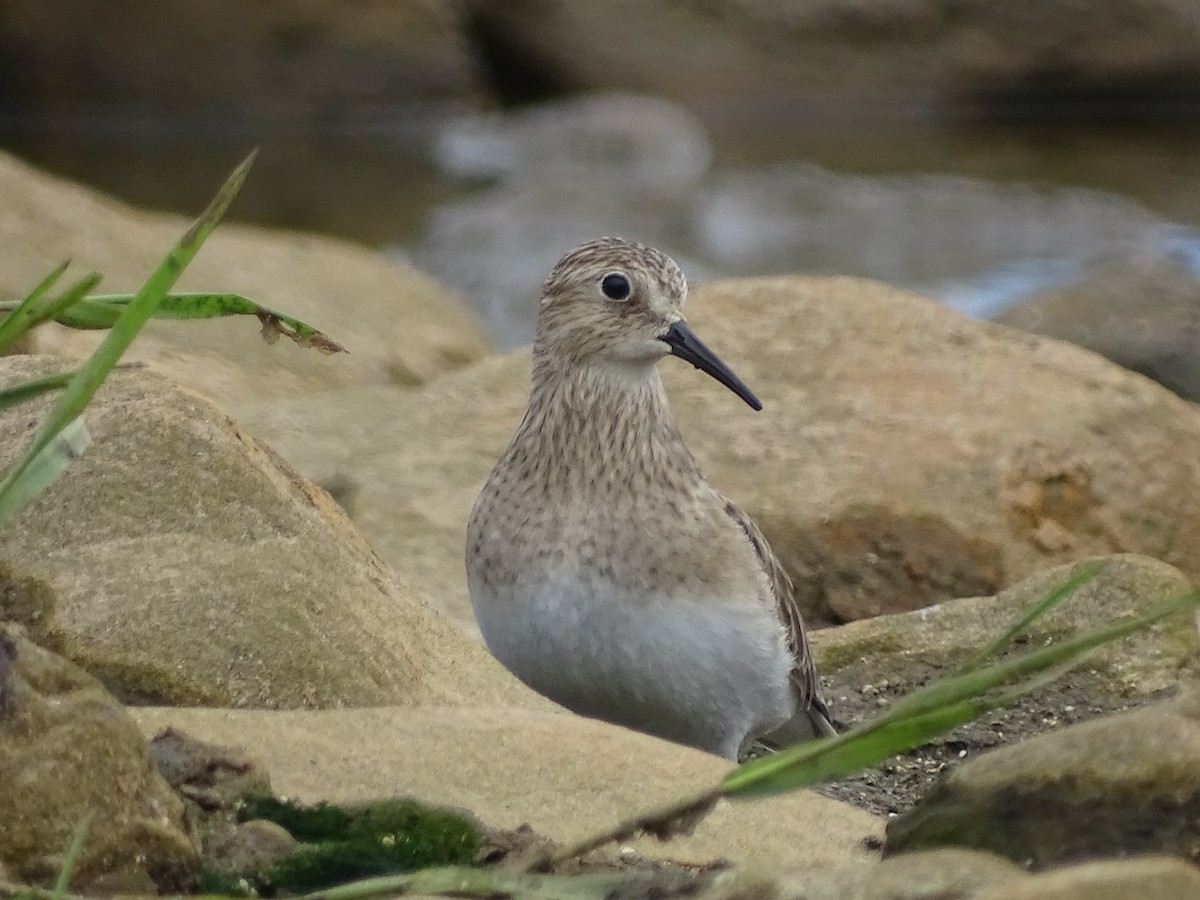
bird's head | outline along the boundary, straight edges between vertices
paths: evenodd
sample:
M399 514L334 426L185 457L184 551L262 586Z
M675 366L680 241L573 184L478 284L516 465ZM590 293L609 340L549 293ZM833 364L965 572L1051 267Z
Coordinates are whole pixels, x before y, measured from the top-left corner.
M601 238L576 247L559 260L544 284L539 310L535 354L552 354L567 365L595 365L645 371L666 355L676 355L723 383L757 411L762 405L749 389L691 330L682 313L687 294L687 281L676 261L652 247L617 238Z

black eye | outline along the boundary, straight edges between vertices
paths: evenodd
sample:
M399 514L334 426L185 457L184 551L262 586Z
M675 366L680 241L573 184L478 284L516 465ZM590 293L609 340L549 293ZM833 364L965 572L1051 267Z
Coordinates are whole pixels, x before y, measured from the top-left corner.
M611 273L604 276L601 282L601 290L606 297L613 300L624 300L628 298L631 292L631 287L627 277L618 273Z

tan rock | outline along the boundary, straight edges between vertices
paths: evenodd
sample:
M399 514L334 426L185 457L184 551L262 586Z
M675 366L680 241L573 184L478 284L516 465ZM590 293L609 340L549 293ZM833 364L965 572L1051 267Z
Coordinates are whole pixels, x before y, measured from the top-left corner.
M696 289L688 314L698 333L760 394L766 410L755 414L712 380L671 359L661 365L685 435L714 482L756 518L792 574L811 620L917 608L953 597L984 595L1046 567L1083 556L1130 551L1163 559L1195 577L1200 570L1200 411L1153 383L1077 347L968 319L915 295L858 279L779 278L714 282ZM462 565L462 536L474 497L518 424L527 398L529 356L519 353L485 361L411 394L377 386L246 411L253 429L308 475L319 480L337 474L359 485L355 519L385 557L467 628L472 622Z
M232 413L258 399L306 396L322 390L354 385L419 383L484 355L488 346L480 324L456 297L417 271L348 242L227 223L211 236L179 281L176 289L236 292L303 319L346 346L350 353L327 356L283 340L269 347L260 339L258 322L249 316L201 322L151 321L125 357L129 361L147 361L179 383L201 391ZM92 190L52 177L0 152L0 298L20 298L62 261L71 258L76 277L93 268L105 277L98 292L135 292L188 225L184 218L136 210ZM90 353L104 335L48 326L35 333L36 350L79 356Z
M1038 572L993 597L956 599L914 612L883 616L814 632L811 636L818 669L825 674L842 673L867 660L873 670L891 673L893 680L922 683L969 657L1005 631L1020 614L1074 574L1078 566L1066 565ZM1099 573L1028 630L1027 647L1038 647L1153 608L1191 590L1194 584L1176 568L1146 557L1128 555L1106 558ZM1099 689L1128 698L1152 696L1177 685L1182 672L1200 672L1200 636L1195 615L1182 614L1093 652L1087 659L1087 671L1103 677Z
M889 821L887 853L952 846L986 850L1037 868L1108 856L1148 853L1170 854L1193 862L1200 857L1200 832L1194 812L1200 801L1200 693L1192 691L1181 699L1066 727L980 756L957 767L913 810Z
M729 763L707 754L593 720L526 709L429 707L349 710L269 711L141 708L133 711L147 736L170 724L205 740L241 746L265 764L277 793L307 801L360 801L399 794L439 805L466 808L491 827L514 828L527 822L539 833L559 841L573 841L627 817L715 784L729 769ZM741 863L806 866L867 862L863 839L880 834L881 820L853 807L806 791L767 800L721 803L690 837L663 845L645 838L634 844L640 851L677 860L702 862L721 857Z
M986 853L953 849L906 854L886 859L874 866L822 867L780 875L775 886L778 897L799 900L926 900L972 900L993 885L1007 886L1020 884L1029 877L1022 869L1010 861ZM753 877L753 873L743 873L738 876L745 880Z
M1200 872L1186 862L1166 857L1147 857L1091 862L1030 876L1014 864L988 854L957 849L904 854L871 866L809 870L778 875L749 871L723 872L701 896L702 900L740 900L747 897L767 897L790 900L982 900L1187 900L1200 895Z
M10 658L5 709L0 712L0 784L4 784L4 802L0 806L0 864L22 882L50 887L58 875L76 827L90 814L94 814L71 884L74 891L177 892L187 888L200 863L182 804L152 765L143 739L132 719L97 681L72 664L28 640L20 627L0 622L0 652Z
M1100 861L1046 872L1027 879L997 885L979 894L974 900L1141 900L1148 897L1157 900L1192 900L1200 895L1200 873L1195 866L1177 859L1151 856L1142 858Z
M145 372L123 372L106 383L85 415L93 443L61 479L2 531L0 559L26 579L20 591L0 592L0 599L43 634L128 701L295 707L427 702L542 706L544 702L516 682L478 646L428 607L422 595L398 582L328 496L299 476L207 402ZM23 406L0 417L0 471L15 459L44 403ZM58 364L41 356L0 358L0 385L51 370Z

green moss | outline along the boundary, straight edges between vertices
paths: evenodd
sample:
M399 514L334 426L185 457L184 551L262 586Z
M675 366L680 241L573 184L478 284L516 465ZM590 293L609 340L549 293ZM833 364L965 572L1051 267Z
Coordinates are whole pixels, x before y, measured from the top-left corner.
M323 803L311 807L271 797L248 797L239 817L243 819L269 819L287 830L302 843L292 854L249 877L249 881L263 894L307 892L354 879L405 872L433 866L470 863L483 841L478 826L457 813L425 806L406 798L393 798L355 806L339 806Z
M200 871L193 893L201 895L235 897L245 897L254 896L254 890L246 879L241 876L209 867L205 867Z
M878 633L867 638L838 645L829 645L821 646L819 642L814 642L814 657L818 670L827 673L840 671L853 665L864 659L871 659L882 654L897 654L904 649L903 643L899 637L886 633Z

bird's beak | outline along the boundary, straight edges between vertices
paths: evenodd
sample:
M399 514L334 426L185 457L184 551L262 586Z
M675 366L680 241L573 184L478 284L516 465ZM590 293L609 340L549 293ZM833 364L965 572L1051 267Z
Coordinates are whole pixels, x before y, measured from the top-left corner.
M762 409L762 404L754 394L691 330L684 320L679 320L670 326L666 333L657 338L669 346L671 353L710 375L730 389L756 411Z

